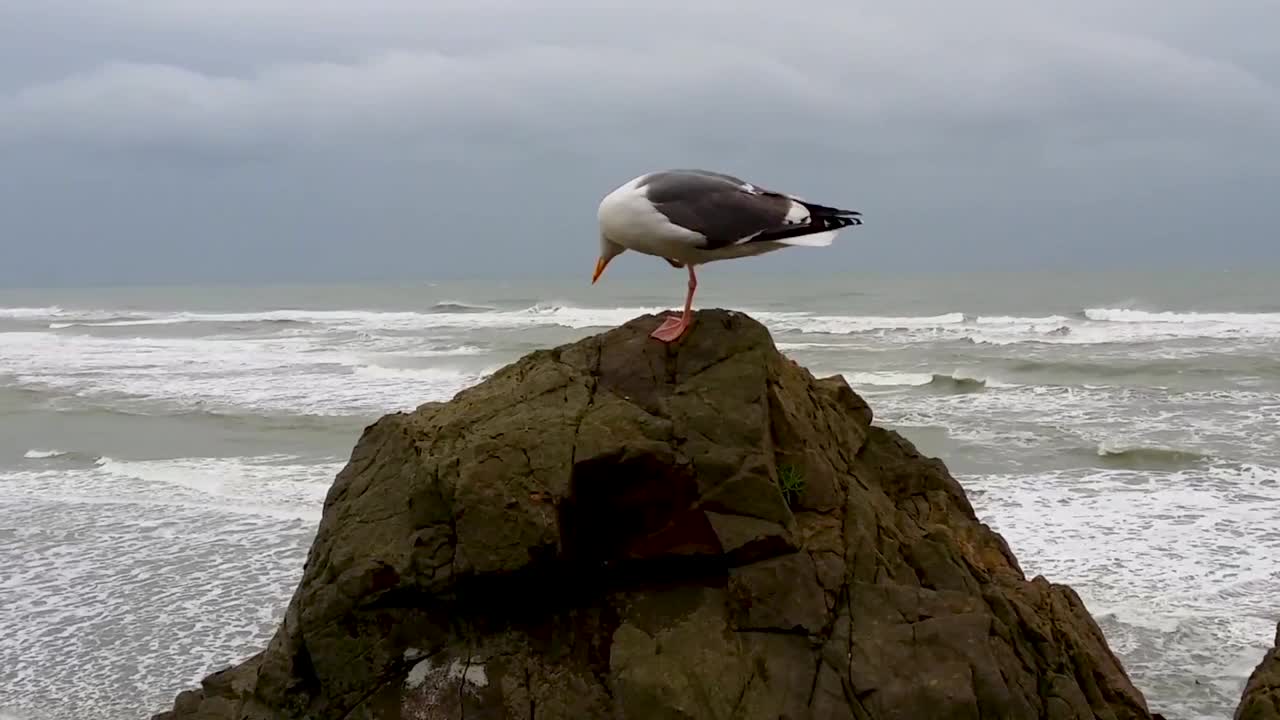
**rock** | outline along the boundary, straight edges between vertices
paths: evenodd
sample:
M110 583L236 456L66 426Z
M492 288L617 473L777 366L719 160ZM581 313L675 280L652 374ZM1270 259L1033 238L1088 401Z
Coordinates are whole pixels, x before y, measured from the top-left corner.
M1241 701L1234 716L1234 720L1280 720L1280 625L1278 624L1273 647L1263 658L1248 680Z
M872 425L872 410L838 377L819 379L778 353L765 327L738 312L700 311L689 334L672 347L647 337L661 319L650 315L570 345L532 353L448 401L385 417L366 429L325 500L322 522L282 624L264 652L182 694L161 718L210 720L439 718L854 719L960 718L1131 719L1152 717L1075 592L1039 577L1027 580L1002 538L978 521L962 490L940 461L922 456L900 435Z

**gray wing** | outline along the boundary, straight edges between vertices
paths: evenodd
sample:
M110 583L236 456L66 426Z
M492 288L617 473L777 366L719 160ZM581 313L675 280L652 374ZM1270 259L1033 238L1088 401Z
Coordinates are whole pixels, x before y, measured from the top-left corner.
M705 171L690 170L653 173L642 183L649 201L672 222L705 236L705 249L717 249L747 240L763 232L784 227L787 214L791 206L791 198L781 194L762 190L729 175Z

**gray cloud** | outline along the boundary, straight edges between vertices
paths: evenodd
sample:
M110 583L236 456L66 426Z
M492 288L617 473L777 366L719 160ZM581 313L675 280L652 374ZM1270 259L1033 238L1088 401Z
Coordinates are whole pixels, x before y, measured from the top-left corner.
M595 204L610 187L641 171L669 165L708 165L866 210L869 223L821 262L863 268L912 265L921 251L936 266L1049 265L1278 259L1269 230L1280 218L1271 198L1280 187L1273 156L1280 139L1280 54L1264 30L1280 22L1280 10L1260 1L1213 9L1185 1L1066 5L986 0L951 9L915 0L896 4L705 2L694 7L668 0L610 6L564 0L417 3L385 0L370 3L59 0L28 8L0 7L0 144L9 171L0 198L0 232L16 245L0 282L338 276L358 267L369 276L551 270L589 265ZM377 267L361 261L379 252L408 260ZM780 268L812 267L811 257L776 260Z

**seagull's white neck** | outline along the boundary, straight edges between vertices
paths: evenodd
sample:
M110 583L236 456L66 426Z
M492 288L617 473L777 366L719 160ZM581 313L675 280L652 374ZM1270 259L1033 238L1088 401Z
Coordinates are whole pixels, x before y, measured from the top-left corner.
M600 258L606 262L627 250L623 245L613 242L602 232L600 234Z

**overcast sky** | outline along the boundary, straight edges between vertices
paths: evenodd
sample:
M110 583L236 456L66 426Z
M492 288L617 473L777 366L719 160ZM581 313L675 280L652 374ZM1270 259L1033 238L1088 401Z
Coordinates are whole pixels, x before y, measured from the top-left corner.
M747 261L753 271L789 271L1143 266L1224 267L1280 263L1280 5L1273 0L1129 0L813 1L362 0L0 0L0 284L427 279L541 272L588 279L596 256L595 211L602 194L638 173L670 166L707 167L865 213L867 223L823 251L795 250ZM661 261L626 255L609 272L671 272Z

